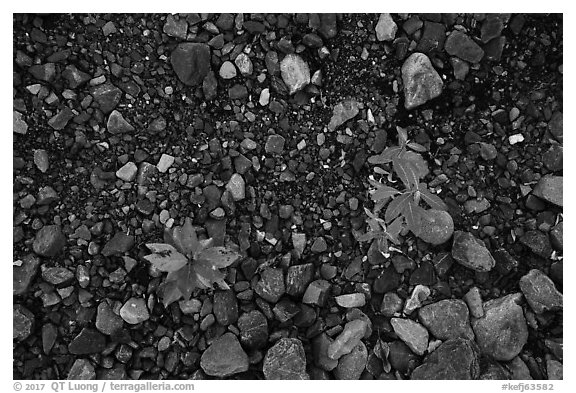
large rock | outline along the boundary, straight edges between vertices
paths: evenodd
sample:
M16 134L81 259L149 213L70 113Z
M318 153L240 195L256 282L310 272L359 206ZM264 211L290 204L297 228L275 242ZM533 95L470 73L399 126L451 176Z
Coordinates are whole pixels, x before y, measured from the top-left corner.
M404 86L405 104L405 108L409 110L424 104L434 98L438 97L442 92L443 82L439 75L433 67L428 57L422 53L413 53L404 63L402 67L402 78Z
M323 332L314 338L312 342L312 353L315 365L321 368L326 371L330 371L334 369L338 364L338 360L331 359L328 355L328 347L335 341Z
M474 334L469 322L469 311L465 302L457 299L447 299L422 307L418 312L418 316L421 323L437 338L441 340L446 340L461 337L469 339L474 339Z
M23 135L27 133L28 127L27 123L25 121L22 117L22 116L21 112L13 111L13 132L18 134L22 134Z
M306 380L310 377L306 372L306 357L302 343L299 339L293 338L281 338L275 345L268 350L263 362L263 371L264 375L267 380Z
M391 324L397 336L417 355L423 355L428 346L428 331L420 324L410 319L396 318L391 318Z
M312 280L314 276L314 265L311 263L306 264L290 266L287 271L286 278L286 292L288 295L297 297L303 295L306 289Z
M333 131L341 125L347 121L355 117L359 112L359 108L358 103L354 100L349 99L341 102L335 105L332 116L328 125L328 130Z
M121 113L117 110L113 110L109 116L107 123L107 129L110 133L115 134L125 133L134 131L135 129L131 124L126 121Z
M389 13L381 13L375 29L377 41L390 41L394 40L398 28L396 24Z
M552 311L561 310L563 306L563 295L556 288L552 280L542 272L536 269L532 269L524 276L520 280L519 285L522 292L528 303L535 313L540 314L546 311Z
M310 70L308 65L299 55L293 54L287 54L280 63L280 70L283 81L289 89L289 94L293 94L302 89L310 83Z
M201 367L205 373L211 376L222 377L227 377L239 373L247 371L249 366L248 357L240 345L236 337L233 333L229 332L223 335L214 341L202 355L200 362Z
M452 250L452 255L455 260L462 265L470 269L480 272L486 272L491 270L495 265L495 261L483 242L470 233L459 231L455 231Z
M472 320L472 327L476 336L476 340L482 353L501 361L509 361L519 354L528 339L528 331L522 307L518 304L522 298L522 294L517 293L489 301L484 304L484 317Z
M84 328L70 343L68 347L68 351L72 354L77 355L82 355L99 353L103 351L106 347L106 341L105 336L96 330L89 328Z
M542 177L534 188L532 194L536 196L560 207L563 207L563 176L556 176L548 175L543 177Z
M421 229L418 237L424 241L433 245L439 245L448 241L453 234L454 230L454 225L453 220L449 213L445 211L431 209L426 212L426 218L421 221Z
M58 254L64 247L66 243L66 238L58 225L46 225L39 230L36 235L33 244L33 249L36 254L47 257L52 257Z
M122 254L126 252L131 249L134 244L134 237L126 234L122 232L118 232L106 243L101 252L104 256L108 257L117 254Z
M366 366L368 355L367 349L364 343L360 341L349 354L343 356L339 359L338 364L334 372L337 379L342 380L358 380L360 377Z
M101 85L93 87L89 93L94 97L95 101L99 104L101 111L105 114L110 113L118 104L120 100L122 95L122 91L117 87L110 83L106 83Z
M266 317L258 310L254 310L247 313L242 314L238 320L238 327L240 331L240 340L243 345L248 348L260 348L266 345L268 338L268 326Z
M103 333L107 335L112 335L121 330L123 326L124 321L121 317L114 313L109 304L104 301L99 304L97 310L96 321L95 325L98 330Z
M40 263L40 259L32 254L27 254L21 259L21 263L22 262L20 266L13 265L13 295L21 295L25 294L29 287L33 279L37 273Z
M211 58L210 50L207 44L199 43L190 43L180 43L173 51L171 55L171 63L174 70L181 82L189 86L196 86L202 83L204 79L207 75L211 68L210 62Z
M256 285L255 290L256 293L265 300L272 303L276 303L285 292L285 286L284 277L282 269L274 268L269 268L261 272L260 279Z
M22 305L16 304L13 308L13 339L18 341L22 341L29 337L32 332L35 323L34 314Z
M214 293L213 308L213 312L217 320L221 325L226 326L230 325L234 323L238 320L238 306L235 294L231 289L226 291L218 291Z
M368 328L368 324L365 320L357 319L346 323L344 329L333 342L329 344L327 352L329 359L338 360L343 356L351 352L358 344L364 336Z
M447 38L444 47L447 53L451 55L472 63L476 63L480 61L484 55L484 52L481 47L472 40L469 36L462 32L455 29Z
M479 377L480 371L477 346L474 342L463 338L457 338L446 341L439 346L436 350L426 357L423 363L412 372L411 379L416 380L473 380Z

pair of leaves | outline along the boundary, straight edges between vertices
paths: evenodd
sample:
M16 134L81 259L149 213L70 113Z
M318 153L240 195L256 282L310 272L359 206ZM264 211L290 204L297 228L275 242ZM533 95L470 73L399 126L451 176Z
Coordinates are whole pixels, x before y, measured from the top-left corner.
M358 237L358 241L362 242L371 241L378 241L378 248L380 252L384 253L388 251L388 242L390 241L397 245L401 243L398 237L403 228L403 221L401 217L394 221L390 225L386 225L385 221L380 218L365 208L365 211L369 218L367 220L369 228L368 232Z

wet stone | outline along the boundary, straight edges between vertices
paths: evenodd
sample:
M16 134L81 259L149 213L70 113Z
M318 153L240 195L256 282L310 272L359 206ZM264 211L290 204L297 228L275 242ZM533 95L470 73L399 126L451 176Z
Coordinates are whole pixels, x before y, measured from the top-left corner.
M391 318L391 324L398 337L417 355L423 355L428 346L428 331L421 325L413 320L400 318Z
M469 36L462 32L455 29L447 38L444 47L447 53L451 55L472 63L478 63L484 56L484 52L481 47L472 40Z
M287 271L286 278L286 294L297 297L303 295L307 287L312 280L314 276L314 266L311 262L307 264L290 266Z
M469 311L465 302L457 299L446 299L423 307L419 309L418 316L421 323L437 338L441 340L447 340L460 337L472 340L475 338L469 322Z
M519 282L520 288L529 305L535 313L540 314L547 311L555 311L563 309L563 295L556 288L552 280L538 269L531 269L529 273L522 277Z
M285 292L285 287L283 271L277 268L268 268L261 273L260 278L255 288L255 292L263 299L271 303L276 303Z
M202 355L200 362L201 367L207 375L218 377L226 377L247 371L249 366L248 356L242 348L236 337L233 333L228 332L223 335L214 341Z
M409 110L421 105L439 96L442 92L443 84L442 80L432 65L429 58L424 53L414 53L402 64L402 78L404 86L405 104L405 108Z
M495 261L491 254L482 241L478 239L468 232L456 231L454 234L454 239L452 249L452 257L460 264L470 269L480 272L490 271L495 265Z
M412 372L411 379L416 380L474 380L478 378L480 374L479 359L477 347L474 342L463 338L456 338L445 341L436 350L426 357L423 363Z
M293 338L281 338L276 344L269 349L264 358L263 363L263 371L265 379L270 380L306 380L310 378L306 371L306 357L302 343L299 339Z
M35 321L34 316L29 310L20 304L16 304L13 308L13 339L18 341L22 341L29 337L32 332Z
M66 243L66 238L58 225L46 225L39 230L34 238L33 249L36 254L47 257L53 257L62 251Z
M238 320L238 306L236 298L234 292L230 290L225 291L218 291L214 293L213 310L216 319L221 325L226 326L233 324Z
M96 374L94 366L90 362L89 360L85 359L76 359L69 371L67 378L69 380L96 380Z
M266 318L260 311L255 310L242 314L238 320L238 327L240 331L240 340L243 345L248 348L261 348L265 346L268 340L268 326Z
M68 347L68 351L72 354L77 355L83 355L99 353L105 349L106 345L106 340L104 335L97 331L93 329L89 328L84 328L70 343Z

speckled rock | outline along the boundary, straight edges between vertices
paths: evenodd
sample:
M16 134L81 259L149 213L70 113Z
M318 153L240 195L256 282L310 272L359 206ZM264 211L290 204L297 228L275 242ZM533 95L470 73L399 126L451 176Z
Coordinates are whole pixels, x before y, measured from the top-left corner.
M381 13L375 28L376 35L377 41L390 41L394 40L396 33L398 29L397 25L394 21L389 13Z
M302 343L299 339L293 338L282 338L269 349L264 358L262 371L266 380L306 380L311 379L306 372L306 357Z
M233 333L229 332L224 334L213 342L204 352L201 357L200 362L201 367L207 375L218 377L226 377L243 372L247 371L249 367L249 362L248 357L242 348L236 337Z
M13 308L13 339L18 341L22 341L29 337L32 332L34 325L35 321L34 314L25 307L19 304L15 304Z
M421 230L418 237L424 241L433 245L439 245L448 241L454 233L454 225L453 220L449 213L445 211L431 209L427 211L426 218L421 221Z
M287 54L280 63L280 70L282 78L289 90L289 94L293 94L307 86L310 82L310 70L308 65L299 55L293 54Z
M40 259L32 254L27 254L21 258L22 264L19 266L13 265L13 295L21 295L25 294L29 287L37 272L40 265Z
M423 307L418 312L418 316L421 323L437 338L441 340L448 340L454 338L462 337L472 340L474 339L474 334L469 322L469 311L465 302L458 299L445 299Z
M343 356L338 360L338 365L334 371L335 377L340 380L358 380L360 377L366 366L368 355L367 349L364 343L360 341L353 349L350 353Z
M285 292L285 284L283 272L281 269L275 268L268 268L261 273L260 278L255 288L256 293L265 300L272 303L276 303Z
M442 92L443 82L437 72L432 65L428 56L422 53L414 53L402 64L402 78L404 86L405 104L405 108L409 110L424 104L429 101L439 96Z
M336 130L339 126L343 124L347 121L355 117L359 112L359 108L358 103L354 100L345 100L335 105L333 111L332 116L328 125L328 130L332 131Z
M238 327L240 331L240 340L243 345L248 348L260 348L266 345L268 338L268 326L266 318L259 310L253 310L240 316L238 320Z
M470 233L459 231L455 231L452 249L452 255L455 260L462 265L470 269L480 272L490 271L495 265L495 261L483 242Z
M480 374L478 351L476 344L472 341L462 338L457 338L448 340L441 344L436 350L426 357L423 363L412 372L411 379L416 380L474 380L478 378Z
M540 314L546 311L552 311L561 310L563 307L563 295L556 288L552 280L538 269L532 269L520 279L519 285L522 292L528 303L535 313Z
M76 359L69 371L67 378L69 380L96 380L96 374L94 366L90 362L89 360L85 359Z
M204 79L207 75L211 68L210 61L210 49L208 45L201 43L195 43L188 42L181 43L175 48L171 54L171 64L177 76L183 84L190 86L196 86L202 83Z
M53 257L62 251L66 243L66 237L62 232L59 225L46 225L39 230L34 238L33 249L36 254L47 257Z
M563 176L556 176L548 175L543 177L539 180L532 193L534 195L544 200L560 207L563 207Z
M398 318L391 318L391 324L395 332L400 339L405 342L408 347L417 355L423 355L428 346L428 331L420 324L410 319Z

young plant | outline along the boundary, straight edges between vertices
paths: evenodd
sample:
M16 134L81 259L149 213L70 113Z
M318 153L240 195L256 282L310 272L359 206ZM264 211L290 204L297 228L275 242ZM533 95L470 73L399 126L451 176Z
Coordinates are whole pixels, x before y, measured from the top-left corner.
M370 242L375 241L378 249L382 254L388 252L389 242L391 242L396 245L400 245L400 241L398 237L403 228L403 219L400 217L393 221L390 225L386 225L386 222L366 208L363 208L368 217L367 221L369 230L364 234L358 237L358 241L365 242Z
M166 233L166 243L151 243L146 245L152 253L144 257L156 268L168 274L159 288L159 295L166 307L173 302L182 298L188 300L195 289L202 289L213 288L214 283L223 289L230 289L224 279L226 275L222 270L241 258L241 254L231 248L222 246L213 246L213 239L198 240L190 218L186 218L184 225L175 227L170 231Z

